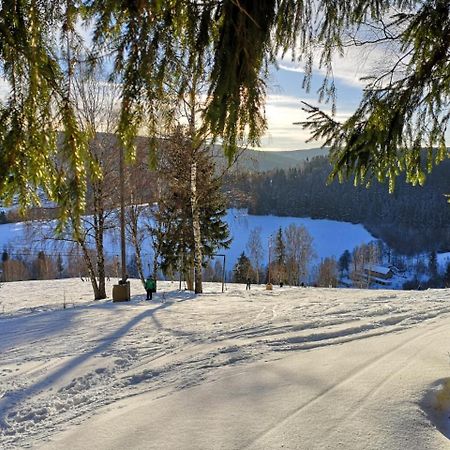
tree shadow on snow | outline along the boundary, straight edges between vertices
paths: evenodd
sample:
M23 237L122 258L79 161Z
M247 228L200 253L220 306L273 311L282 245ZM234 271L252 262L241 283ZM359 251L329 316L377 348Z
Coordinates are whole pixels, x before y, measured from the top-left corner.
M7 424L6 419L11 410L25 400L39 393L53 384L94 356L102 353L110 347L117 341L128 333L132 328L145 319L149 318L153 318L154 314L179 302L194 298L183 293L181 297L175 292L167 297L172 300L155 305L151 310L147 308L116 330L100 340L100 343L93 348L73 358L52 372L48 373L42 380L26 388L13 391L6 392L0 400L0 428L7 428ZM83 309L90 308L106 309L107 308L123 308L140 306L135 302L143 296L134 296L131 302L117 303L106 302L86 305L67 310L57 312L68 315L64 323L60 324L59 330L68 326L68 322L74 321L75 315L80 314ZM42 326L42 335L48 337L48 331L45 326L45 320L56 322L54 315L54 310L51 315L48 311ZM16 326L16 334L20 334L27 328L22 328L24 318L20 318L21 322L20 333ZM40 317L30 317L29 320L34 320ZM31 339L36 340L36 333Z

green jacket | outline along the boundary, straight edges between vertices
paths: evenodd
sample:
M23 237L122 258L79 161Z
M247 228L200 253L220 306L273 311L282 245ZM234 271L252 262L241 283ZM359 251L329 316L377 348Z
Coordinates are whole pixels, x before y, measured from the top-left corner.
M154 279L150 278L148 278L145 282L145 289L148 290L155 292L156 292L156 282Z

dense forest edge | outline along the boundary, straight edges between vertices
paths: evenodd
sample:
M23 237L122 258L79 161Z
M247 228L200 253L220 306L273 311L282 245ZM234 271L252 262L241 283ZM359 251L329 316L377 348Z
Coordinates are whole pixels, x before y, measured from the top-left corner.
M249 214L306 217L317 219L328 219L363 224L369 232L386 243L390 248L404 255L410 255L433 251L441 252L450 251L450 206L445 195L450 193L450 160L446 160L436 167L428 177L424 186L413 186L405 183L404 177L400 177L393 193L389 194L387 185L374 181L369 188L354 185L352 180L342 183L336 181L326 184L332 167L326 156L317 156L294 168L273 170L259 173L251 172L232 173L225 178L223 188L228 195L234 207L247 207Z

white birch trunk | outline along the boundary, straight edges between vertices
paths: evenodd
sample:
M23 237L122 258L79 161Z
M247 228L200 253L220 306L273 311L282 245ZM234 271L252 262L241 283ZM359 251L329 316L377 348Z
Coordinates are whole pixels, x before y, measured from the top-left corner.
M191 166L191 197L192 217L192 221L194 240L194 271L195 289L195 293L202 293L202 245L201 238L200 217L198 205L197 188L197 163L194 156Z

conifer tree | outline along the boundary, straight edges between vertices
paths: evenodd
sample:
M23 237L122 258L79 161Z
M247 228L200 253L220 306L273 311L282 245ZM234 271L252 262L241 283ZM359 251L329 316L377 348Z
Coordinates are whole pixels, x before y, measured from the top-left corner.
M435 279L438 275L438 268L437 255L436 251L432 251L431 253L430 251L429 258L428 267L431 279Z
M349 271L349 268L351 260L351 255L348 249L346 249L340 257L338 262L339 268L342 276L345 271L348 275Z
M318 100L334 100L336 93L333 77L333 57L349 45L395 46L398 53L392 61L384 60L384 71L367 80L360 105L352 116L342 123L312 106L306 107L312 117L303 124L312 130L312 136L330 145L334 165L333 176L344 177L356 173L356 182L368 183L373 178L393 182L400 172L407 171L407 182L423 184L426 171L449 155L445 140L449 111L450 4L447 0L307 0L303 1L281 0L225 0L221 1L179 0L142 2L25 0L20 2L2 2L0 18L0 67L10 89L7 101L0 106L0 189L0 197L10 200L18 192L22 206L37 201L36 189L41 186L50 198L59 204L62 219L83 214L87 169L99 172L88 152L87 133L81 130L75 111L72 94L73 68L82 40L75 25L80 22L93 26L94 43L93 64L102 60L103 51L114 60L113 72L120 80L122 89L119 134L123 145L133 154L136 134L145 127L153 138L158 111L157 99L174 93L167 91L167 80L178 79L175 91L181 98L187 91L182 73L208 74L207 100L203 122L216 138L221 138L227 155L231 158L236 151L240 138L256 145L266 129L264 107L268 69L280 55L292 54L294 61L305 61L304 87L309 88L315 58L325 75ZM212 59L207 68L198 62L210 55ZM176 65L177 60L187 61L187 68ZM424 159L420 151L424 145L429 151ZM61 144L56 144L59 130L62 134Z
M247 283L248 278L249 279L254 282L255 276L255 272L250 260L245 254L245 252L242 252L237 261L233 269L233 281L237 283Z
M185 169L190 166L190 159L195 157L197 166L197 189L198 209L202 250L202 264L212 257L219 248L228 248L230 244L228 225L222 220L226 213L226 206L224 197L220 190L220 181L215 172L215 168L209 153L210 149L206 147L195 149L195 154L189 151L190 147L189 142L183 129L178 127L171 139L167 140L159 156L158 169L160 173L160 196L155 216L156 224L153 231L161 262L161 267L164 271L171 267L179 267L182 260L184 273L194 270L194 258L195 240L193 226L193 210L191 204L191 173Z
M276 237L275 235L274 250L275 261L278 265L282 266L285 264L286 260L285 244L283 234L282 228L280 227L277 232Z
M450 260L448 263L447 261L446 270L444 276L444 284L446 288L449 288L450 286Z
M274 237L271 245L273 253L273 259L271 262L271 268L270 268L272 280L281 283L286 283L287 279L286 256L286 246L281 226Z

